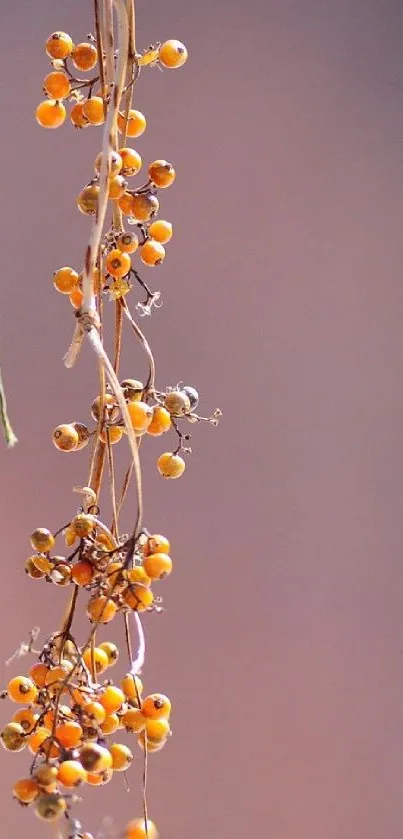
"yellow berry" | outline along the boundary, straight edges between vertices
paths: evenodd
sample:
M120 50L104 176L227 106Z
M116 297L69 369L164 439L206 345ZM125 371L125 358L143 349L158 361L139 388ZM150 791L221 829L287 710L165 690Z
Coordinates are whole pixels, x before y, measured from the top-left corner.
M38 689L32 680L29 678L21 676L16 676L9 681L7 688L7 692L10 698L15 702L22 704L29 704L35 702L38 695Z
M176 176L175 170L171 164L165 160L157 160L150 164L148 171L150 178L157 187L162 188L167 188L172 184Z
M172 237L173 231L172 224L167 221L158 219L150 224L148 231L151 237L160 243L165 244L169 242Z
M173 479L179 478L185 470L186 465L184 459L178 455L169 452L165 452L158 458L157 465L158 470L162 477Z
M122 161L122 174L128 177L135 175L140 171L142 164L142 160L140 156L137 151L131 148L125 147L118 150Z
M156 266L161 265L165 257L165 250L163 245L155 240L151 239L147 239L140 249L140 256L143 263L149 266Z
M108 155L110 168L109 172L110 178L120 173L122 168L122 163L123 163L121 155L117 151L111 150ZM95 159L94 164L94 169L97 174L100 173L102 161L103 154L104 153L100 152Z
M58 781L65 787L76 787L83 783L87 778L87 772L79 761L75 760L66 760L60 764L57 777Z
M54 429L52 438L55 446L57 448L61 451L71 451L75 449L78 443L78 433L72 424L61 424Z
M51 533L47 528L37 528L31 535L30 539L32 547L39 552L46 553L52 549L55 543L55 539Z
M171 417L169 412L162 406L158 405L154 407L152 420L147 430L147 432L153 436L159 436L165 432L168 431L171 426Z
M97 208L100 189L99 185L95 184L89 184L79 194L77 198L77 204L79 211L86 215L94 215Z
M159 50L159 61L167 68L177 68L182 66L186 61L188 57L188 53L184 44L175 39L170 39L162 44Z
M66 800L57 793L52 793L43 795L38 798L35 807L36 816L43 820L52 822L58 820L64 813L67 807Z
M145 571L151 580L162 579L171 573L172 569L172 561L166 553L155 553L145 557L143 565Z
M3 746L7 751L17 752L23 750L26 744L25 730L21 724L17 722L10 722L5 726L0 735L0 739Z
M128 402L127 407L133 427L136 432L141 432L147 430L151 423L153 416L153 410L149 405L142 401Z
M131 108L128 115L127 124L125 118L125 113L119 112L117 121L119 132L133 138L139 137L140 135L144 133L146 126L146 117L139 111Z
M112 756L112 767L114 771L126 771L130 765L133 760L133 754L127 746L123 744L111 744L109 748L110 752Z

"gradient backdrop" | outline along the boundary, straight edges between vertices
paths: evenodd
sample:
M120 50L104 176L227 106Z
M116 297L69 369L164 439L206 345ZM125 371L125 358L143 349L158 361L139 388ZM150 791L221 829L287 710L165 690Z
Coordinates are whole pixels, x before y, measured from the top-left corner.
M341 839L401 839L403 827L402 766L403 733L402 520L403 464L403 145L403 8L396 0L206 0L202 3L138 1L139 47L174 36L186 41L191 58L183 71L143 73L135 101L149 119L148 132L134 144L147 161L166 156L178 170L176 185L163 195L163 216L172 220L176 231L164 268L147 276L164 292L164 307L144 324L155 349L160 387L184 380L200 389L204 413L220 406L226 414L219 429L193 428L194 452L182 481L164 482L156 475L155 460L163 444L150 440L145 454L147 526L170 536L176 572L164 585L165 612L146 620L148 644L146 687L172 695L174 737L162 754L150 757L149 807L164 839ZM32 118L47 67L42 44L53 29L66 29L78 41L92 28L91 0L2 1L0 10L1 194L1 359L19 445L14 451L0 450L2 568L0 654L5 660L38 622L46 635L57 627L67 593L27 579L21 570L29 550L28 535L35 526L59 527L73 514L77 500L70 487L86 481L86 452L65 456L52 447L51 430L59 422L88 418L88 405L97 392L95 360L87 346L73 372L61 364L74 325L69 303L52 289L52 271L64 264L80 268L90 223L75 210L75 196L91 175L92 161L101 144L101 130L45 132ZM128 795L120 778L101 790L87 790L79 811L87 828L96 832L107 814L120 826L140 812L140 759ZM25 774L28 755L2 755L0 796L3 837L41 839L52 832L10 800L11 780ZM129 336L124 346L123 376L145 375L144 358ZM3 670L2 683L30 663L26 660ZM11 705L4 703L1 720L8 720ZM104 637L120 638L115 627Z

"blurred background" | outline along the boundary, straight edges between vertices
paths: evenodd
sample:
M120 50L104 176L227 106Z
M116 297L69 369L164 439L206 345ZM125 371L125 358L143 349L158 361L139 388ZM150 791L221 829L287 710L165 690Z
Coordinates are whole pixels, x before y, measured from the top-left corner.
M192 426L193 453L181 481L163 482L154 465L167 441L150 440L144 448L146 525L170 537L175 569L163 586L164 613L146 616L147 654L145 689L166 692L173 700L173 736L166 749L149 760L149 813L159 826L161 839L272 837L276 839L402 839L401 757L403 746L402 602L403 382L403 144L403 7L395 0L260 0L193 3L138 0L138 47L173 37L186 42L190 58L183 70L142 73L135 104L148 118L147 132L133 144L147 162L162 156L177 168L176 184L163 194L161 217L171 219L175 231L163 268L143 273L163 293L164 307L142 323L155 350L160 388L182 380L198 388L205 415L220 406L225 415L218 429ZM43 50L47 35L60 28L80 42L93 27L91 1L23 0L0 8L0 75L2 183L0 352L11 417L20 442L12 452L0 445L2 563L0 625L1 660L8 658L34 625L40 625L43 639L58 627L67 592L29 579L22 573L34 527L60 528L73 515L78 503L71 487L86 482L88 451L64 456L51 445L52 428L63 421L86 420L98 386L95 359L87 345L72 372L61 363L74 327L70 303L52 287L52 272L65 264L80 269L91 222L76 211L75 197L91 176L93 159L101 147L101 129L43 131L33 119L48 66ZM87 789L77 814L94 834L108 815L118 830L141 812L141 755L131 772L129 794L120 777L101 789ZM30 839L40 839L51 831L10 799L13 780L26 774L29 755L0 753L2 822L10 839L29 831ZM126 335L121 376L143 377L146 367L139 346ZM32 664L27 658L2 668L2 684ZM128 530L136 510L133 492L124 515ZM112 625L103 636L122 643L120 627ZM1 707L4 724L14 709L6 700Z

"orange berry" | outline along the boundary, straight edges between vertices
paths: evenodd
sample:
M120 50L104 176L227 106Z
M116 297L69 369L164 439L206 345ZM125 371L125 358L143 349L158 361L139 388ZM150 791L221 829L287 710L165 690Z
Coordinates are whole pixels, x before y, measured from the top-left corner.
M36 568L46 575L50 573L53 569L54 565L53 561L49 559L46 555L36 554L31 557L31 559Z
M166 553L154 553L156 554L151 554L144 559L143 567L146 573L150 578L151 580L162 579L170 574L172 570L172 561Z
M96 674L101 674L107 669L109 665L109 661L106 652L99 647L95 647L93 651L93 657L91 648L87 648L82 655L84 662L89 670L93 669L92 668L92 660L94 664Z
M90 743L85 745L81 748L79 758L82 765L87 772L94 773L102 772L108 769L112 768L112 757L108 749L96 743Z
M78 102L73 105L70 114L70 119L75 128L85 128L90 124L88 120L83 111L83 102Z
M39 552L46 553L52 549L54 545L55 541L54 537L48 529L44 528L37 528L31 535L30 539L32 547Z
M0 734L0 739L3 746L7 751L17 752L23 750L26 744L25 730L21 724L13 721L7 724Z
M122 197L128 185L128 183L122 175L115 175L109 179L109 183L108 196L111 200L116 200Z
M98 774L94 773L87 773L87 783L92 786L96 786L103 785L107 783L112 779L113 775L113 769L108 769L103 771Z
M185 470L186 465L184 459L178 455L168 452L164 453L158 458L157 465L158 470L162 477L173 479L179 478Z
M136 251L138 247L138 238L135 233L129 232L124 232L118 237L117 241L117 245L119 249L123 252L128 253L132 253Z
M131 108L128 115L127 125L124 113L119 112L117 121L119 132L133 138L139 137L145 131L146 125L146 117L139 111Z
M143 401L136 401L132 402L129 402L127 406L130 417L133 427L136 432L139 432L147 430L151 423L153 416L153 409Z
M123 595L123 599L126 605L133 609L135 611L143 611L150 607L154 600L153 594L149 588L141 584L135 584L133 585L129 585Z
M9 681L7 688L7 692L10 698L15 702L22 704L27 704L34 703L38 695L38 690L33 681L29 678L21 676L16 676Z
M119 711L125 700L125 695L121 689L114 685L107 685L99 696L99 700L108 715Z
M41 127L53 129L60 127L64 123L66 115L66 110L63 103L54 99L43 100L37 107L35 114L36 120Z
M175 180L176 174L175 170L171 164L165 160L157 160L150 164L148 171L150 178L157 187L162 188L168 188L173 182Z
M125 192L118 200L118 205L124 214L130 216L134 216L133 203L133 196L130 192Z
M101 703L97 701L91 701L85 705L84 712L86 718L93 724L99 725L103 723L106 717L106 713L105 709Z
M165 257L165 251L164 246L155 240L151 239L147 239L140 249L140 256L143 263L149 266L156 266L161 265Z
M62 816L66 810L67 806L66 800L57 792L42 795L37 799L35 807L35 813L40 819L51 822L57 821Z
M24 571L28 574L31 579L44 579L45 574L38 569L34 564L31 557L29 557L24 564Z
M72 569L72 578L73 582L80 586L86 586L90 584L92 580L94 574L94 570L93 566L89 562L85 560L81 560L74 565Z
M57 777L58 781L65 787L75 787L87 780L87 772L79 761L75 760L66 760L60 764Z
M52 437L55 447L62 451L73 451L76 447L78 443L78 433L72 424L61 424L54 429Z
M68 75L61 70L58 70L53 73L50 73L44 78L43 83L44 91L54 99L66 99L70 92L71 88L71 84Z
M101 649L107 655L108 661L108 666L113 666L117 661L119 657L119 651L117 647L114 643L106 641L108 642L103 642L99 645L99 649Z
M83 189L78 196L76 201L78 208L83 214L90 215L94 215L97 207L100 188L98 184L90 184Z
M130 271L131 265L131 260L129 255L116 248L111 250L106 257L105 264L107 272L115 277L121 277L126 275Z
M115 616L117 611L117 607L115 603L103 595L92 598L87 605L87 615L92 622L100 622L107 625Z
M158 743L167 739L170 734L170 724L166 718L152 719L147 719L146 717L145 732L147 739L152 741Z
M114 150L110 151L108 156L109 158L110 169L109 173L110 177L112 177L120 173L122 168L122 158L120 154ZM99 174L101 169L102 159L103 155L102 150L95 159L94 164L94 169L97 174Z
M130 584L141 583L146 586L149 586L151 583L151 578L147 575L143 566L138 565L130 569L126 570L124 574L125 578Z
M110 745L109 749L112 756L112 767L114 771L126 771L130 765L134 758L133 754L127 746L123 744L117 744L115 743Z
M97 63L98 58L96 46L89 42L83 42L74 46L71 56L73 64L78 70L85 71L93 69Z
M67 33L60 31L56 31L47 39L45 47L47 54L51 59L65 59L72 53L73 47L73 42L71 37Z
M13 796L23 804L31 804L36 799L40 792L39 786L33 778L26 778L25 779L21 779L16 782L13 787Z
M72 663L64 659L63 664L55 666L50 668L45 678L45 684L48 689L52 688L53 691L58 691L67 678L73 667Z
M149 225L148 231L151 237L160 243L165 244L169 242L172 237L173 231L172 225L170 222L163 220L156 220Z
M109 442L112 445L118 443L122 438L124 434L124 429L120 426L111 426L102 429L99 436L101 440L105 443Z
M151 217L157 213L159 209L159 202L157 196L151 193L139 193L132 196L131 209L131 214L135 217L137 221L144 222L148 221Z
M134 733L138 733L144 729L145 725L145 718L140 708L129 708L122 718L122 723L125 729L129 732Z
M142 711L145 717L152 719L169 719L171 708L171 703L168 697L163 694L155 693L147 696L142 703Z
M159 61L167 68L177 68L182 66L186 61L188 57L188 53L184 44L175 39L170 39L162 44L159 50Z
M116 732L120 727L120 720L119 716L115 713L106 716L103 723L100 726L102 733L107 736Z
M34 712L29 708L23 708L25 709L20 709L14 713L12 721L17 723L22 726L25 733L30 733L39 719L39 714Z
M29 675L32 680L37 686L41 688L45 686L45 680L47 675L49 671L49 667L45 663L41 662L37 662L31 667L29 671Z
M152 420L147 430L148 433L154 436L159 436L165 432L168 431L171 426L171 418L169 412L162 406L157 405L153 409L153 415Z
M80 309L82 305L84 296L82 290L78 288L77 287L70 295L70 301L72 305L75 309Z
M119 154L122 160L122 174L128 177L135 175L139 172L142 166L142 160L138 152L133 149L128 147L123 147L125 148L119 149Z
M44 80L44 89L46 93L54 99L59 100L68 97L71 89L71 84L69 78L65 72L61 71L56 71L48 74Z
M127 673L121 682L121 686L127 699L134 701L138 701L138 697L140 697L142 693L143 689L143 685L141 680L139 676L129 673Z
M63 267L54 273L53 280L54 287L62 294L69 294L77 288L79 276L76 271L69 267Z
M105 120L104 111L104 105L102 97L98 96L92 96L83 103L83 113L84 115L92 125L99 125L103 124Z
M164 553L169 554L170 550L170 543L167 538L159 534L153 534L148 537L147 542L145 546L144 552L146 556L150 554L157 553Z
M143 818L138 818L129 822L125 829L123 839L158 839L158 832L154 822L147 818L147 827Z
M66 721L57 726L55 732L55 737L61 745L68 749L73 749L78 745L82 737L83 731L81 725L73 720L69 721Z
M28 747L32 754L37 754L43 745L48 739L52 732L47 728L40 726L28 737L27 742Z

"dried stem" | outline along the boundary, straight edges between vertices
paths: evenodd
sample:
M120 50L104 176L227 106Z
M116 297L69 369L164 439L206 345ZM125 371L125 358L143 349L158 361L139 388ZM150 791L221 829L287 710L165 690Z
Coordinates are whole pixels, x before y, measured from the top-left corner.
M18 442L11 425L8 415L7 408L7 404L5 392L2 379L1 368L0 369L0 415L1 423L3 428L4 434L8 447L12 447Z

